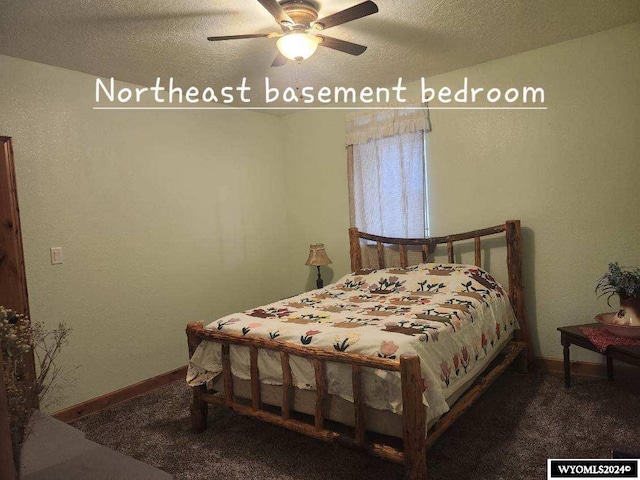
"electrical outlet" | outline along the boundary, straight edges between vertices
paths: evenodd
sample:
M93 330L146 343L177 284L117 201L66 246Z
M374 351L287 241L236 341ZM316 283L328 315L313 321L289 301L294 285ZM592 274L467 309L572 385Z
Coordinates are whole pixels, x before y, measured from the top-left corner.
M50 250L51 263L52 265L61 264L63 263L63 256L62 247L51 247Z

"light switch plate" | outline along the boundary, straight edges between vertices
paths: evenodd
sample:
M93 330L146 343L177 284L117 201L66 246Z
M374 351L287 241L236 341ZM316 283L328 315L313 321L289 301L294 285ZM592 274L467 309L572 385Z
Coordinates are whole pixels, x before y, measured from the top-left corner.
M51 265L62 264L63 260L62 247L51 247L50 249Z

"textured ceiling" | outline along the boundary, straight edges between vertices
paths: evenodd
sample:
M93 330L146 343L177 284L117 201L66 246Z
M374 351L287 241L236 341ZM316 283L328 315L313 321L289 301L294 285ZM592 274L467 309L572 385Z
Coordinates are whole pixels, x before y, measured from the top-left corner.
M269 67L276 54L275 40L263 38L210 43L206 36L277 31L278 26L268 12L255 0L31 0L0 0L0 53L56 66L143 85L153 84L156 77L174 77L179 84L206 87L236 86L242 76L248 76L251 85L263 85L265 75L281 88L298 84L314 86L380 86L394 83L400 75L408 81L488 61L640 20L640 0L376 0L380 13L326 31L327 35L367 45L369 49L358 58L325 48L299 66L292 62L281 68ZM355 4L360 0L323 0L320 4L321 18Z

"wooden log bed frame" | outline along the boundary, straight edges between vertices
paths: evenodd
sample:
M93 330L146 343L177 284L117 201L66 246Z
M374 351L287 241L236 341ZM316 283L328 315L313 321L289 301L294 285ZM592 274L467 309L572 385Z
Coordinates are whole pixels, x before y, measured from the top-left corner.
M201 341L222 343L222 372L225 396L219 396L207 390L206 384L192 388L191 414L192 432L199 433L206 429L208 404L225 406L239 413L330 443L342 444L400 464L405 464L405 478L411 480L423 480L427 478L426 451L479 397L518 357L518 368L524 372L532 357L531 341L525 314L522 277L522 241L520 220L511 220L504 224L469 232L446 236L417 239L390 238L363 233L354 228L349 229L350 243L351 271L362 269L361 238L376 243L380 268L384 267L384 245L397 246L402 267L407 266L407 247L422 247L422 261L426 263L434 253L437 245L446 244L449 263L454 263L454 242L474 240L475 264L481 266L481 237L504 233L507 248L508 292L520 329L514 339L507 343L499 355L476 380L473 384L425 435L426 416L422 400L420 358L415 354L403 354L398 361L364 355L300 346L266 339L234 335L204 329L203 322L188 323L186 331L190 359ZM403 404L403 448L399 449L387 444L368 441L364 422L361 377L363 367L400 372ZM346 435L330 429L325 424L324 418L327 383L325 362L337 362L351 365L352 371L355 436ZM308 358L313 364L317 388L314 422L309 423L292 417L294 389L289 359L290 355ZM283 371L282 407L280 414L264 410L261 402L258 357L259 348L279 352ZM230 356L230 345L248 346L250 354L251 404L245 404L235 401Z

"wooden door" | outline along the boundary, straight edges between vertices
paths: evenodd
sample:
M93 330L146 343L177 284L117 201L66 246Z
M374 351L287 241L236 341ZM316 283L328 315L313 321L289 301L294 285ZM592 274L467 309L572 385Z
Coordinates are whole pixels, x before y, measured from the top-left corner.
M10 138L0 136L0 304L21 314L29 315L29 309L20 221L12 148Z
M10 138L0 136L0 304L17 312L29 315L29 310L19 213L12 148ZM2 362L0 360L0 480L14 480L16 476L9 425L7 398ZM32 354L29 359L32 369L32 375L35 371Z

